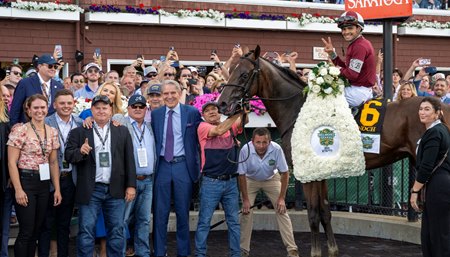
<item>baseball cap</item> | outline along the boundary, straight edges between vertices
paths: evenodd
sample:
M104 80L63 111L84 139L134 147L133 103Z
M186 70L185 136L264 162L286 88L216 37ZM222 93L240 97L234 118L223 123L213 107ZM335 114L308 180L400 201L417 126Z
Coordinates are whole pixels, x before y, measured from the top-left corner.
M29 68L25 74L26 77L29 77L37 74L37 72L34 68L30 68L30 70Z
M89 63L85 66L84 71L85 72L87 72L87 70L94 67L95 68L99 70L100 72L101 70L101 69L99 65L95 63L91 62L92 63Z
M161 85L159 84L154 84L150 86L147 90L147 95L152 94L161 94Z
M37 62L37 64L56 64L57 62L52 55L48 54L42 54L44 55L40 56Z
M190 73L194 72L198 73L198 72L197 68L193 66L189 66L188 69L192 72Z
M150 73L157 73L157 72L156 68L152 66L149 66L145 68L144 71L144 76L146 76Z
M129 100L128 101L128 106L131 106L137 104L141 104L145 106L146 104L146 100L144 96L135 94L136 95L131 96Z
M142 80L139 85L139 88L141 88L144 84L149 82L149 80Z
M108 97L103 95L98 95L96 96L92 99L91 107L92 105L93 107L96 103L101 102L108 104L111 106L112 106L112 103Z
M206 103L202 106L202 113L204 112L207 107L212 105L215 106L219 109L219 114L220 112L219 104L216 102L211 101Z

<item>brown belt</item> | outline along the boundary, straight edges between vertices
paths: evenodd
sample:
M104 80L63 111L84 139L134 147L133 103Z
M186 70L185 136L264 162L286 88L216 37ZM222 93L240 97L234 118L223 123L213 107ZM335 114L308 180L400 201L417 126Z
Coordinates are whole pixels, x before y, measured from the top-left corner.
M151 175L138 175L137 174L136 179L141 181L147 178L153 176Z

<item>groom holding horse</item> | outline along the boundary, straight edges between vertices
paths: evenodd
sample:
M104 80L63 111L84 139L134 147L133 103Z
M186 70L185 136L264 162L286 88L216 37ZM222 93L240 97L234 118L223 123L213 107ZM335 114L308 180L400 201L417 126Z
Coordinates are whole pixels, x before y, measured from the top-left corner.
M338 26L341 30L342 35L345 41L349 42L345 58L345 62L335 53L330 36L326 41L323 37L322 39L326 51L334 64L340 67L341 74L349 80L351 86L345 88L345 96L347 101L351 107L357 107L368 100L372 98L372 88L376 81L376 57L374 53L374 49L370 41L369 41L362 36L362 32L364 28L364 21L362 17L359 13L352 11L346 11L338 20Z

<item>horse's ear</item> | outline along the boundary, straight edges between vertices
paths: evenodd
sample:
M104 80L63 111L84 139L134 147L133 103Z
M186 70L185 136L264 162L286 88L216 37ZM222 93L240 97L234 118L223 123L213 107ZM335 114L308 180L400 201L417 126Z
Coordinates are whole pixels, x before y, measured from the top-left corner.
M255 60L259 58L260 54L260 52L261 50L259 45L257 45L254 51L254 54Z

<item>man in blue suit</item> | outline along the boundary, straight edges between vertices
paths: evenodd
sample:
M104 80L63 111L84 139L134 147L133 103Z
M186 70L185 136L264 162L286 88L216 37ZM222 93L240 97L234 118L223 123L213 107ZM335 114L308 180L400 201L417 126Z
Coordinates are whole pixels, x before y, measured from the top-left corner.
M171 197L172 191L174 195L174 202L177 219L177 257L190 256L189 221L189 210L192 193L193 183L197 181L199 177L199 146L197 134L197 127L201 121L201 117L199 111L193 107L179 103L181 95L181 88L177 81L167 80L162 84L161 90L165 106L152 111L151 115L152 125L155 137L157 160L157 167L155 175L154 194L154 244L155 256L166 256L167 250L167 228L170 209Z
M48 54L45 54L38 58L38 72L37 76L34 76L20 80L16 88L10 110L10 121L11 127L17 123L26 122L23 110L23 104L28 97L37 94L42 94L47 97L49 105L48 116L52 115L55 111L53 104L55 97L57 91L64 88L62 84L51 78L55 76L58 64L54 57Z

